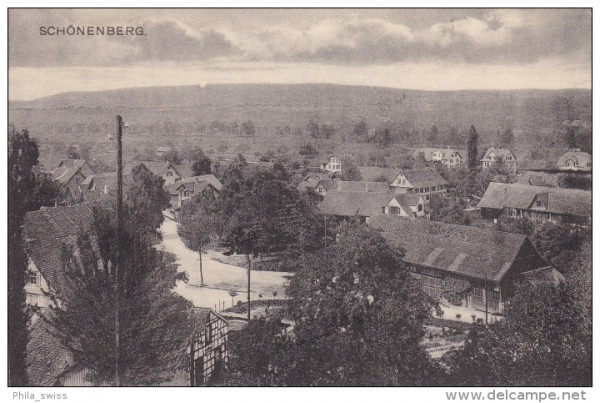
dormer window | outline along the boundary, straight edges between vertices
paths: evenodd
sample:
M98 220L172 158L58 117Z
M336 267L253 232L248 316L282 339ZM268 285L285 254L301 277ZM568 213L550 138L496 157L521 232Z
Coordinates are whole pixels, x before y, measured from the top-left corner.
M34 285L39 286L40 284L39 272L31 271L29 272L28 273L28 283Z

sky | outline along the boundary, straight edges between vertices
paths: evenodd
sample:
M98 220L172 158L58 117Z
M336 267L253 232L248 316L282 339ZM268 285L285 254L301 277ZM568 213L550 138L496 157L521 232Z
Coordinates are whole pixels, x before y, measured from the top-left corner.
M235 9L153 10L143 9L61 10L9 9L9 100L28 100L71 91L91 91L131 87L228 83L326 83L431 90L488 89L535 89L591 88L591 11L586 9ZM144 35L41 35L71 26L86 29L94 27L142 27Z

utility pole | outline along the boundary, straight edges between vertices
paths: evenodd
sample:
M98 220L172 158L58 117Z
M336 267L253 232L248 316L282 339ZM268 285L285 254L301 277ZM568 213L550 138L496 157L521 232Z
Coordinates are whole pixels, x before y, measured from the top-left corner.
M120 386L119 367L120 337L120 301L119 278L119 271L121 263L121 255L120 251L121 245L121 234L123 207L122 154L122 133L123 123L121 115L116 115L117 125L117 200L116 223L116 250L115 273L115 386Z
M485 322L487 328L488 322L488 292L487 287L488 289L487 282L487 270L485 273L485 284L484 288L485 302Z
M251 280L251 265L250 254L246 252L247 264L248 265L247 272L247 301L248 305L247 310L247 315L248 325L250 324L251 316L251 306L250 308L251 297L250 292L251 294L251 286L250 288Z

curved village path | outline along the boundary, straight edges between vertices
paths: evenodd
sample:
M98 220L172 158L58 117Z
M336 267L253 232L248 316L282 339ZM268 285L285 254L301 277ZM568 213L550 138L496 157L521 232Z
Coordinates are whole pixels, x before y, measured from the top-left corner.
M176 262L179 266L179 270L187 273L189 280L187 284L181 281L177 281L176 292L192 302L195 306L212 308L218 311L232 307L232 300L228 290L235 289L238 293L233 302L237 305L237 301L247 302L247 272L246 268L226 264L212 259L204 253L202 258L204 282L204 287L200 287L199 257L197 252L192 251L186 247L177 232L177 223L166 216L160 228L163 240L157 247L176 256ZM284 289L289 273L268 271L253 271L251 273L251 300L259 300L259 294L263 294L263 299L273 299L273 291L277 291L279 299L284 295Z

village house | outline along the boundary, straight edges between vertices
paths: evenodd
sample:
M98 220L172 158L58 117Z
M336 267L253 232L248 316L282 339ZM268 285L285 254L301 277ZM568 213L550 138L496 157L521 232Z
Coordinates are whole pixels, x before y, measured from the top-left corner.
M193 320L195 329L190 336L190 342L186 352L186 362L181 364L184 369L174 371L169 380L156 385L138 385L142 386L203 386L209 384L211 380L228 361L227 341L228 337L228 321L215 311L209 308L194 308ZM70 387L95 386L87 377L92 374L89 369L75 361L73 354L68 348L64 346L53 332L50 324L36 315L32 319L29 331L29 339L27 345L27 375L31 386L65 386ZM106 382L98 386L113 386Z
M227 347L229 322L223 317L212 309L206 308L195 308L195 312L200 324L196 327L197 331L192 336L191 342L188 351L190 359L190 371L186 373L186 386L201 386L209 383L212 377L215 376L228 361L228 354Z
M339 173L324 172L308 172L303 178L301 182L297 186L297 191L302 192L309 190L316 190L316 188L322 180L332 179L336 177Z
M465 162L468 157L467 151L463 149L449 148L436 148L425 147L421 148L418 148L413 152L412 157L416 159L422 156L426 162L441 162L444 166L453 167Z
M559 157L556 165L558 169L562 170L571 171L592 171L592 158L590 154L586 152L582 152L579 148L573 148Z
M133 162L126 164L123 169L123 176L129 175L131 177L133 168L139 165L142 165L154 174L163 178L165 182L164 181L164 186L167 187L182 179L182 176L170 162L166 161L133 161Z
M28 257L27 280L25 287L27 305L40 307L43 314L53 302L50 296L60 294L60 288L65 286L64 275L63 246L76 246L78 234L82 231L91 235L92 246L95 248L93 203L85 203L76 205L42 209L37 211L28 212L25 216L22 230L25 248ZM30 325L30 338L27 345L28 377L32 386L93 386L86 378L90 370L75 362L72 354L55 336L47 323L36 314L32 319ZM227 344L228 322L219 314L207 308L196 308L193 320L195 331L190 337L190 343L187 351L189 359L185 364L186 370L176 372L164 386L198 386L208 382L221 363L227 362Z
M329 192L324 196L322 201L319 205L319 210L324 214L333 216L344 219L351 218L356 218L363 222L368 222L372 217L384 214L384 207L387 206L390 200L394 196L389 193L344 192Z
M180 180L168 187L169 192L171 195L171 204L176 208L181 208L183 201L191 198L201 193L205 198L217 198L223 186L221 182L212 174L208 174L204 175L190 177Z
M491 182L478 205L484 218L497 218L501 216L527 218L535 221L550 222L560 224L573 224L585 226L591 225L592 209L591 199L592 195L590 191L553 187L532 186L516 183L510 184Z
M339 159L335 156L330 156L328 161L321 164L321 170L334 173L336 172L340 172L342 171L341 166L341 159Z
M390 184L393 192L398 194L409 193L423 194L426 201L429 201L431 194L443 193L447 193L447 187L449 183L444 179L433 169L422 169L420 170L404 170L400 171Z
M80 185L88 176L95 173L88 161L83 159L64 159L59 164L51 173L54 180L58 182L68 193L72 198L78 198L81 194Z
M392 197L388 203L384 208L384 214L399 215L397 216L413 218L420 217L430 218L430 213L422 194L399 194Z
M531 171L521 171L517 179L518 183L536 186L558 187L559 185L560 174Z
M516 174L516 167L517 165L516 158L512 152L508 149L504 148L499 148L489 147L486 151L483 157L480 161L482 163L482 167L485 169L491 168L495 163L499 161L503 161L508 170Z
M559 278L563 277L543 259L532 243L525 235L502 232L489 229L451 224L425 220L412 220L397 216L373 216L368 224L381 232L382 236L393 246L401 248L406 251L403 260L409 265L411 272L425 292L451 305L479 311L487 310L490 314L502 314L506 301L513 294L515 282L530 280L538 275Z
M338 192L372 193L386 193L390 192L390 188L388 184L383 182L350 181L344 181L337 179L324 179L319 182L315 189L316 193L323 196L331 191Z
M107 195L115 193L117 188L117 176L116 172L110 172L106 173L93 174L89 176L81 183L80 188L82 193L89 192L100 192ZM124 182L129 182L132 178L128 176L123 177Z
M26 213L23 224L22 231L25 251L28 257L27 280L25 287L26 301L28 305L46 308L52 303L47 293L55 294L63 284L61 275L65 264L62 259L63 245L75 246L79 232L93 233L93 225L94 221L93 210L94 203L83 203L71 206L62 206L51 208L43 208L39 210Z

